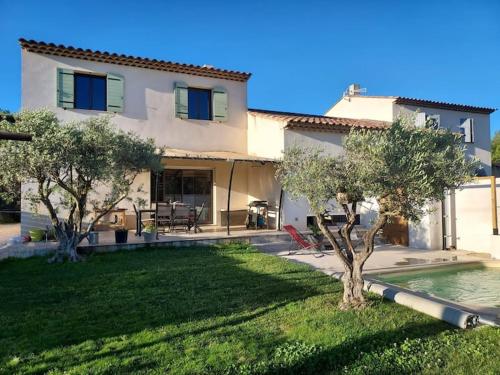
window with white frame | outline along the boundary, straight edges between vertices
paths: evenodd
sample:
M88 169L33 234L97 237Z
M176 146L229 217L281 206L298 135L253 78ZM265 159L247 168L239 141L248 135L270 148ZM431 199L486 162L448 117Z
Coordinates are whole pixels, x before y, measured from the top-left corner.
M424 112L417 112L415 116L415 126L421 128L429 128L436 129L440 128L440 115L436 114L429 115Z
M426 127L429 128L434 129L436 130L440 128L440 115L434 114L432 115L428 115L426 121Z

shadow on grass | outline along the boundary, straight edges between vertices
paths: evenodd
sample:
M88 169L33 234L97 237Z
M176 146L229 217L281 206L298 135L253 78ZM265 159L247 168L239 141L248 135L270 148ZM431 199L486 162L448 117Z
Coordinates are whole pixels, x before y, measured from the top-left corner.
M305 344L297 346L296 343L281 345L279 352L272 358L264 369L257 367L251 369L249 373L280 374L300 374L339 373L354 365L362 356L374 353L380 353L389 348L393 348L401 344L407 339L424 339L432 337L451 328L444 323L437 321L432 323L418 324L409 324L396 330L382 331L348 340L336 346L329 348L323 348ZM376 359L372 364L374 368L365 368L361 373L372 374L395 374L394 370L399 364L382 363ZM235 366L228 373L241 373L240 367ZM418 371L417 367L410 372Z
M206 366L202 371L206 373L247 374L302 374L339 373L344 369L353 365L364 355L383 352L384 349L393 348L408 339L423 339L431 337L450 328L438 321L425 324L409 324L396 330L382 331L347 340L336 346L328 348L323 348L301 342L290 342L281 337L273 336L251 335L247 334L243 335L250 345L265 345L269 350L269 357L264 360L232 365L225 368ZM88 352L78 359L71 359L64 362L66 366L72 367L86 364L91 366L94 361L104 360L117 357L121 360L142 357L140 363L120 363L119 372L136 372L140 369L146 371L154 368L158 365L153 358L145 359L141 352L159 344L167 343L177 338L187 338L188 336L211 332L215 335L218 328L227 328L241 324L264 315L275 309L283 307L279 305L272 308L263 310L258 313L253 314L199 330L184 332L180 335L167 335L162 338L116 350L103 353ZM367 373L393 373L393 365L386 363L376 363L377 368L367 369ZM39 360L50 368L50 362ZM52 359L57 362L57 358Z
M1 262L0 270L0 358L39 352L92 340L130 334L167 325L173 326L220 317L227 317L221 325L235 325L288 303L323 293L322 285L332 284L328 279L302 268L264 256L244 246L236 245L225 251L215 248L161 249L118 253L92 256L85 262L77 264L47 265L44 259L33 259ZM215 325L202 330L217 329Z

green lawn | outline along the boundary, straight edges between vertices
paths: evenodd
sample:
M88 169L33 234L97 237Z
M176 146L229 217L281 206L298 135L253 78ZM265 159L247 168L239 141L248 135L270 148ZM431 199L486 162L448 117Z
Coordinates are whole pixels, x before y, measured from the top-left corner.
M373 296L371 307L361 312L341 312L336 308L341 292L341 284L310 268L257 252L247 245L231 245L217 248L189 248L146 250L91 256L84 263L49 265L44 258L0 262L0 373L184 373L312 373L383 373L498 374L500 370L500 329L484 328L467 331L458 330L422 314Z

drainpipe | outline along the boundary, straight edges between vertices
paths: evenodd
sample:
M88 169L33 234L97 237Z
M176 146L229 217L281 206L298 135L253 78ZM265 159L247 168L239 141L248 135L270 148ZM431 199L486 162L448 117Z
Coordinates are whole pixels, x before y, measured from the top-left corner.
M158 196L159 174L160 172L158 170L155 174L155 227L156 237L157 241L159 239L158 230Z
M284 193L282 187L280 190L279 206L278 209L278 214L277 231L281 231L282 227L281 229L282 219L281 221L282 215L282 207L283 195Z
M499 235L498 230L497 209L497 204L496 183L496 179L495 175L490 177L491 189L491 195L492 217L492 229L493 235Z
M446 217L447 219L446 210L446 195L445 198L441 202L441 213L442 233L442 250L446 250L447 248L447 228Z
M229 237L230 233L230 206L231 192L233 175L235 164L235 160L232 161L232 162L229 180L228 192L227 207L227 214L226 212L227 218L227 234Z

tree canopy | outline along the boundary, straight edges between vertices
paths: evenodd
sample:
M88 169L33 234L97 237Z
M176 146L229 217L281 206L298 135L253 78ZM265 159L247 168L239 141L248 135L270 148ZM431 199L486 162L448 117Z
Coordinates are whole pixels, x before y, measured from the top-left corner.
M40 202L46 207L59 239L60 247L58 258L68 256L73 260L77 259L76 246L88 233L99 219L120 202L127 198L131 192L133 183L138 174L145 170L158 170L161 165L153 140L144 140L132 133L118 130L112 125L108 116L92 117L82 121L67 123L61 123L53 112L43 110L23 111L16 115L15 127L16 131L33 134L33 142L0 141L0 185L6 189L3 193L4 198L10 198L16 195L15 185L25 183L29 188L24 197L31 201L35 208ZM9 122L1 121L0 128L13 127ZM92 218L87 217L88 213L97 211L101 213Z
M478 165L478 161L466 155L461 136L444 129L418 128L400 118L386 130L352 130L346 137L344 143L345 154L341 156L330 156L323 150L295 146L286 151L277 172L277 176L286 192L293 198L305 198L317 218L319 226L336 251L343 263L346 271L344 275L345 305L362 305L364 301L360 289L363 285L361 275L364 264L373 251L375 235L391 217L400 216L413 221L419 221L425 213L429 203L443 199L445 190L456 188L471 180ZM364 245L362 249L355 248L350 236L354 226L357 204L365 198L375 199L379 207L378 216L363 238ZM345 211L346 221L338 236L329 231L326 217L333 203Z
M498 131L497 131L494 136L492 140L491 147L491 158L493 163L500 163L500 132Z

